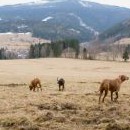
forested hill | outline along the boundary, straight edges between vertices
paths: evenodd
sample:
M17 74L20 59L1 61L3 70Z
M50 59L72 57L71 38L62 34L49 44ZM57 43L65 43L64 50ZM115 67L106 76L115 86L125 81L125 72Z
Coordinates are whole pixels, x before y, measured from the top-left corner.
M56 40L68 38L75 38L79 40L80 42L89 41L96 38L100 33L111 27L117 23L118 23L130 17L130 9L113 6L109 6L86 1L82 0L51 0L46 3L42 1L38 3L31 3L14 5L4 6L0 7L0 33L7 32L32 32L34 36L39 37L40 37L51 40Z
M130 19L128 20L126 20L118 24L117 24L109 29L105 31L99 35L99 40L103 41L112 38L110 39L114 39L114 41L121 40L119 39L126 38L130 38Z

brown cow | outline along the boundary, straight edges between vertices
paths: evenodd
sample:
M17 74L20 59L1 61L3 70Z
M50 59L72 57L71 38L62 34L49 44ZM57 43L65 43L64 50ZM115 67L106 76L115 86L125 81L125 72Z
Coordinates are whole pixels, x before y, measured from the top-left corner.
M121 84L125 81L129 79L130 78L124 75L120 75L118 78L114 79L107 79L103 80L100 86L99 92L100 90L99 102L100 104L100 100L103 93L105 91L104 97L103 97L102 101L103 103L106 96L107 96L109 90L111 93L111 101L113 101L113 92L115 92L116 96L114 100L117 101L118 97L118 93L120 89Z
M40 79L36 78L32 80L29 86L30 90L31 92L31 90L35 91L36 87L38 92L39 91L39 87L42 92L42 88Z

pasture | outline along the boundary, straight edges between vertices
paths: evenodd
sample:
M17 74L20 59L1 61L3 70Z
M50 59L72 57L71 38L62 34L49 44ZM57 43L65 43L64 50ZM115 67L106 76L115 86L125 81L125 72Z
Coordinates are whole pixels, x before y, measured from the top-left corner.
M8 48L10 50L22 50L22 49L24 50L29 49L30 45L35 43L39 43L39 40L41 41L40 42L45 43L49 43L50 41L44 39L39 39L34 37L33 38L31 33L14 33L8 32L10 33L0 33L0 47Z
M98 90L100 85L99 82L106 78L115 78L119 75L123 74L130 77L130 63L120 62L93 61L87 60L56 58L43 58L45 59L17 60L5 60L0 61L0 130L105 130L120 129L124 130L126 129L130 130L130 80L123 83L120 90L118 102L110 102L110 92L106 98L105 103L99 105L98 102L99 94ZM28 86L30 82L34 77L37 77L41 80L43 91L36 92L30 91ZM62 77L66 80L65 87L65 91L61 92L62 91L58 92L57 77Z

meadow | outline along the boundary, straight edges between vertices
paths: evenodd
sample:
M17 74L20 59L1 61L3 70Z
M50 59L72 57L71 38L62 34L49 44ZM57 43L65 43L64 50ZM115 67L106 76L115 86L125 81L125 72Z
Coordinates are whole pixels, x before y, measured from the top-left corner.
M85 60L75 59L53 58L46 58L42 59L37 59L15 60L1 60L0 63L0 130L126 130L130 130L130 79L122 84L121 89L119 93L119 98L118 102L110 102L110 92L106 98L105 103L99 104L98 103L99 92L98 92L101 81L106 78L115 78L122 74L126 75L130 77L130 62L113 62L103 61ZM28 86L31 80L36 77L37 77L41 80L43 91L36 92L30 91ZM66 80L65 87L65 91L62 92L58 91L57 77L62 77Z

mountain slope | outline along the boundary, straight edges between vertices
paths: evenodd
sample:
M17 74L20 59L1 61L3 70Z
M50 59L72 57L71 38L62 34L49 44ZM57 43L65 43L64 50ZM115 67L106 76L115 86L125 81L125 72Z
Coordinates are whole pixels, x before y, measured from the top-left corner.
M7 6L0 7L0 32L7 32L11 31L12 32L32 32L34 36L41 37L48 39L54 40L66 38L76 38L80 40L81 41L89 41L97 37L98 34L112 26L117 23L123 21L121 20L127 19L130 15L130 9L122 8L120 7L103 5L82 0L54 0L46 3L40 2L42 3L32 3Z
M99 37L100 40L106 40L110 38L114 38L115 40L115 41L120 39L123 38L128 37L126 38L130 37L130 19L128 20L126 20L118 24L117 24L109 29L100 34Z

